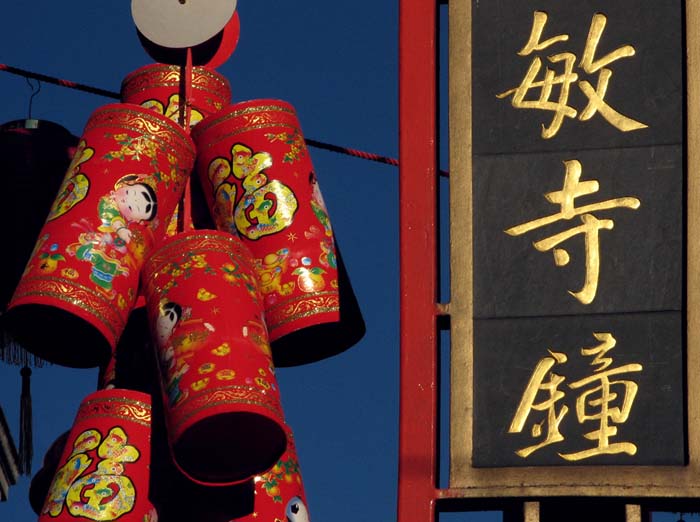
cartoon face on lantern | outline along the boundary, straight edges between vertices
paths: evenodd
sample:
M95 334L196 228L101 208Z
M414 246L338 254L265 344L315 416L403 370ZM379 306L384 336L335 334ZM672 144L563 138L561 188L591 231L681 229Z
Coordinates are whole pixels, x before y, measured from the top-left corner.
M113 297L112 281L116 276L129 274L129 270L137 267L145 249L145 242L140 226L155 219L157 211L157 202L154 189L146 178L136 175L127 175L115 183L114 190L100 199L97 208L100 224L95 231L89 220L84 219L72 225L82 230L77 243L68 246L68 252L77 258L92 264L91 280L98 288L109 296Z
M120 215L129 222L134 221L150 221L155 217L157 205L155 194L152 188L148 185L144 183L127 184L118 187L114 192L114 198Z
M155 329L159 345L166 345L182 315L182 308L179 304L172 302L167 302L161 306L156 322L156 327Z

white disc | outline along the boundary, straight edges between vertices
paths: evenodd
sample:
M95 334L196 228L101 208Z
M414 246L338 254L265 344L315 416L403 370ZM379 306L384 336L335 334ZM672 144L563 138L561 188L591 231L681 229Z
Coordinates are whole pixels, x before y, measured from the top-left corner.
M231 18L236 8L236 0L132 0L131 8L134 21L137 28L147 39L160 46L172 48L180 48L193 47L210 39L222 30Z

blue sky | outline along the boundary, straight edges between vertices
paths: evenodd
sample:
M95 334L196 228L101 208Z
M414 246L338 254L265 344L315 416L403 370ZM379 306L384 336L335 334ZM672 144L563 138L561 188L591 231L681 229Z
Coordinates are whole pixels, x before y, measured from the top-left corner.
M311 518L318 522L395 521L398 456L398 168L311 148L314 166L367 326L366 338L347 352L330 359L302 367L279 369L278 376L286 416L295 433ZM354 2L281 2L241 0L238 6L242 26L240 43L232 58L218 70L231 81L234 101L262 98L281 98L295 105L306 137L397 158L398 152L398 1L358 0ZM0 62L25 69L117 91L124 75L152 61L142 49L133 27L128 0L54 2L38 0L31 2L11 2L3 7ZM81 399L96 388L96 371L52 367L34 370L33 385L35 436L35 472L45 451L58 434L69 428ZM33 117L58 122L78 136L92 111L113 100L45 84L33 103ZM26 118L30 91L23 78L3 73L0 77L0 122ZM0 402L16 437L20 381L18 368L0 364ZM10 501L0 505L0 519L4 522L24 522L35 519L26 498L29 481L23 478L10 492ZM501 519L499 514L442 514L441 522L460 520L482 522ZM671 516L654 520L677 520Z

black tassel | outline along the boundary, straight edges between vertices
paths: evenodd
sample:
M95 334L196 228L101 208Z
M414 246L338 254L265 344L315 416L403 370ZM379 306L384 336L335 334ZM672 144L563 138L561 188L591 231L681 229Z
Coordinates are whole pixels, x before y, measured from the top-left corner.
M30 384L31 369L26 365L20 371L22 378L22 387L20 403L20 431L19 454L19 465L20 473L24 475L31 475L33 455L32 411Z
M48 363L27 351L18 343L4 330L0 330L0 360L11 365L41 367Z

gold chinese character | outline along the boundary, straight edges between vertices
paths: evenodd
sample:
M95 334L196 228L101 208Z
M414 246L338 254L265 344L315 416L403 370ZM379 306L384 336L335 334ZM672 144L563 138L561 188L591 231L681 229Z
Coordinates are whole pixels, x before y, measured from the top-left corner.
M598 13L593 16L579 67L587 74L599 73L595 89L587 80L581 80L576 83L588 99L588 104L580 114L568 104L571 84L580 78L573 70L577 58L575 54L568 52L552 54L546 58L552 64L563 63L564 72L558 76L550 67L545 68L543 79L536 80L542 68L542 60L539 56L534 57L520 85L497 95L500 100L513 94L511 102L512 106L519 109L535 109L553 111L554 115L552 121L548 126L542 125L542 138L547 139L554 137L560 129L565 117L572 118L578 117L580 121L589 120L597 113L618 129L624 132L646 128L645 124L627 117L616 111L604 101L612 73L606 66L617 60L633 56L636 50L630 45L624 45L601 58L594 59L607 19L603 14ZM535 52L542 51L560 42L568 41L570 35L562 34L541 41L548 14L535 10L531 33L527 43L517 54L521 56L527 56ZM531 89L541 89L538 99L525 100L526 96ZM560 85L559 96L556 101L551 101L552 91L556 85Z
M567 360L566 354L549 351L551 357L546 357L540 360L531 377L507 433L521 433L532 409L539 412L547 411L546 419L532 425L531 434L533 438L540 438L543 432L542 427L546 422L547 428L547 433L544 440L534 445L515 451L518 455L524 458L545 446L564 440L559 430L559 425L568 411L568 407L564 405L556 412L556 403L564 397L564 393L557 388L566 379L551 371L555 364L564 364ZM537 396L542 392L548 396L536 404ZM548 381L544 382L548 376Z
M618 434L618 427L610 424L622 424L627 421L639 386L632 380L611 380L612 376L632 372L642 372L642 364L632 363L616 368L606 370L612 363L612 359L602 357L615 346L617 340L609 333L594 333L594 337L601 342L598 346L581 349L582 356L596 356L590 365L598 365L593 375L569 384L570 389L579 389L590 384L598 384L582 394L576 400L576 413L580 424L589 421L598 421L598 429L584 434L584 438L598 442L596 447L573 453L559 455L568 461L577 461L597 455L625 453L631 455L636 454L637 446L630 442L621 442L611 443L610 438ZM621 398L622 406L612 406L618 398ZM620 395L612 390L622 390Z
M545 198L551 203L560 205L559 213L536 219L510 228L504 231L511 236L518 236L538 228L563 220L570 220L578 215L583 224L533 243L534 247L541 252L552 250L556 266L566 266L570 260L569 252L556 246L578 234L585 234L585 257L586 272L584 287L578 292L568 291L583 304L589 304L594 300L597 290L600 265L600 254L598 233L600 229L611 230L614 226L613 220L596 218L591 212L619 208L638 209L641 201L633 197L623 197L576 207L574 200L578 197L596 193L599 189L598 181L594 180L580 182L582 169L581 164L577 159L564 161L566 171L562 190L546 193Z

